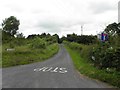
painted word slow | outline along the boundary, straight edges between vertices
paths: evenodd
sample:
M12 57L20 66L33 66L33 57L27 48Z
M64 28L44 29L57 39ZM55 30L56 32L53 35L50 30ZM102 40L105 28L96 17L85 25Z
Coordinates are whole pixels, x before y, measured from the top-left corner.
M37 68L33 70L36 72L40 72L38 71L47 72L53 72L56 73L54 72L59 73L66 73L67 72L66 68L63 68L59 67L61 68L57 67L53 68L54 67L44 67L40 68Z

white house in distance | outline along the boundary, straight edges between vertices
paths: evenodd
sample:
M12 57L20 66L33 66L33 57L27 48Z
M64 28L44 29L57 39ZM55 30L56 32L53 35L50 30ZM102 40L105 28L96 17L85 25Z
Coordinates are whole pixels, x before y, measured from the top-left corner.
M120 23L120 0L118 3L118 23Z

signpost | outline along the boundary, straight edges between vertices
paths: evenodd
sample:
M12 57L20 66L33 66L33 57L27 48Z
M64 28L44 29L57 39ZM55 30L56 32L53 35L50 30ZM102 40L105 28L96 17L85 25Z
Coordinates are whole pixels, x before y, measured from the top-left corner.
M108 40L108 35L106 33L102 32L101 35L101 41L104 42Z
M104 32L101 33L97 35L97 36L100 41L104 42L108 40L108 34Z

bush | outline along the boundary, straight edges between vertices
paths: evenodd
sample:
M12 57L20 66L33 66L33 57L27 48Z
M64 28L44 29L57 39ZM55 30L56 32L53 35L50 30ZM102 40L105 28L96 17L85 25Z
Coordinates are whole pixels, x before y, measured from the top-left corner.
M92 60L95 66L96 66L100 68L114 68L118 71L120 71L120 48L111 48L113 47L105 48L104 46L100 46L94 49L93 50L93 55L95 58L95 60Z
M34 39L31 44L30 47L34 49L45 49L46 47L46 41L43 39L37 37L37 38Z
M120 71L120 48L118 47L110 47L110 45L106 42L107 43L102 43L98 45L99 44L84 45L73 42L69 43L71 42L66 42L65 40L64 44L65 44L70 47L70 48L79 52L81 57L85 59L86 61L90 61L91 63L91 60L95 67L96 67L100 69L106 69L108 68L115 71Z
M80 51L82 50L82 46L81 48L80 44L73 42L69 44L69 46L72 50L73 49Z
M89 45L85 45L73 42L69 43L71 42L64 41L64 45L65 44L71 48L71 49L76 50L80 53L81 57L86 59L86 60L90 61L92 54L92 48L97 45L95 44L91 45L93 44Z
M48 45L53 44L58 42L55 36L47 36L49 37L45 37L44 39L47 43Z

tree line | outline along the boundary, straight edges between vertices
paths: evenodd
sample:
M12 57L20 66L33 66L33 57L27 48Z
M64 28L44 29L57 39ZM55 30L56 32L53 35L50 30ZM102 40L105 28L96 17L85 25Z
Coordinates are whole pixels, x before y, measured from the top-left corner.
M67 37L64 37L64 36L61 38L59 38L59 35L55 34L54 35L50 35L48 32L48 34L44 33L40 34L35 34L29 35L26 39L33 39L37 37L42 38L47 38L47 41L51 41L55 42L56 41L58 43L62 43L62 41L67 40L67 41L80 43L87 44L95 43L96 39L96 36L88 35L82 35L82 36L72 33L74 34L68 34ZM19 39L25 39L25 36L24 37L23 33L19 33L18 29L19 31L20 20L19 20L14 16L10 16L9 18L5 18L5 20L3 20L2 25L2 39L3 43L7 43L12 41L12 40L16 38Z
M79 43L80 44L84 44L88 45L91 44L96 43L97 37L98 36L88 35L78 35L74 33L72 34L67 34L67 37L63 37L62 36L61 41L67 40L66 41Z
M44 33L40 34L34 34L30 35L26 38L25 37L23 34L24 33L19 33L18 29L19 31L20 20L19 20L14 16L10 16L9 18L5 18L5 20L3 20L2 24L2 28L0 29L2 32L2 39L3 45L5 43L9 43L16 40L16 39L21 41L26 40L24 39L29 40L39 37L37 38L46 38L46 41L51 41L51 43L56 42L60 43L59 42L59 40L60 40L58 35L57 34L51 35L48 33L49 34Z

